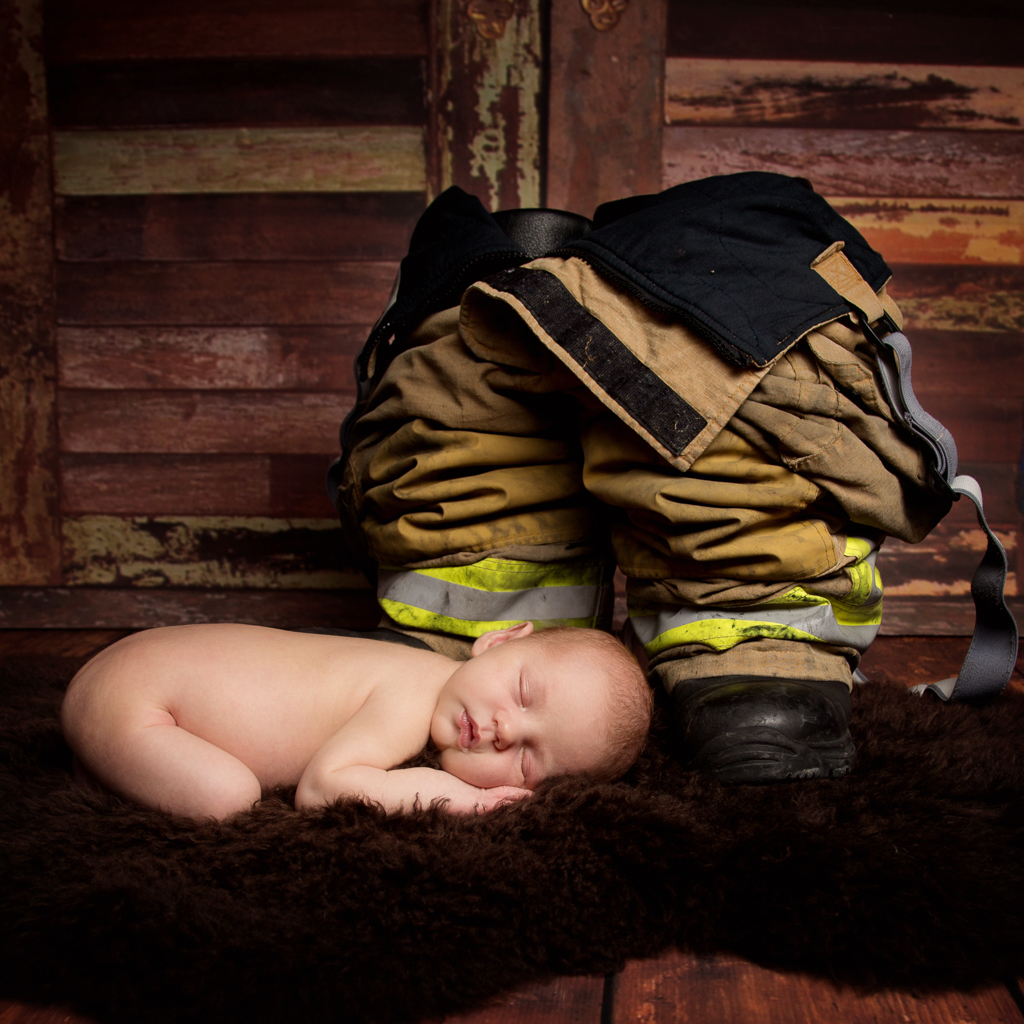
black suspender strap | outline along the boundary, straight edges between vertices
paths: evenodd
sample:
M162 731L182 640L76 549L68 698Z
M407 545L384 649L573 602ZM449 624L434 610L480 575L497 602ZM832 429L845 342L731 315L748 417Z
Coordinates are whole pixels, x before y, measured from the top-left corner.
M965 495L975 504L979 524L987 538L987 549L972 579L971 591L976 611L975 628L968 652L957 676L913 688L916 693L931 692L945 701L961 702L996 696L1004 690L1014 669L1018 647L1017 624L1005 601L1004 592L1008 566L1005 550L985 519L981 488L973 476L957 475L958 462L956 445L949 431L922 408L913 391L911 374L912 358L910 342L886 312L879 322L883 330L877 331L868 325L866 316L861 316L864 333L875 345L878 353L880 374L886 397L898 422L914 435L929 453L934 485L958 498Z

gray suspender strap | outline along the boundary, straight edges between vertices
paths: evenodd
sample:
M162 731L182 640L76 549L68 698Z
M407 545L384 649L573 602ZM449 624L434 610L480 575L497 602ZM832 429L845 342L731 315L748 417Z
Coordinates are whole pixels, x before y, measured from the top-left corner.
M1016 662L1018 643L1017 623L1005 603L1004 592L1008 566L1005 550L987 522L984 514L981 488L973 477L957 474L958 462L956 445L949 431L922 408L913 392L911 375L912 359L910 343L886 312L881 318L882 333L877 332L867 325L867 316L862 316L862 329L878 350L880 375L887 399L897 420L918 439L929 453L935 486L953 493L957 500L963 494L975 504L979 524L987 537L987 549L972 579L971 590L976 612L975 628L968 652L957 676L912 688L919 693L929 691L945 701L966 701L996 696L1005 689Z

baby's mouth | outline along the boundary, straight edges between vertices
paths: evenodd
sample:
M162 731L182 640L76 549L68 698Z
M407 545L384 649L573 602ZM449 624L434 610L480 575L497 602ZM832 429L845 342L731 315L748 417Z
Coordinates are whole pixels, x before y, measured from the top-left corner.
M476 725L465 709L460 713L459 720L460 727L459 744L463 749L468 751L479 743L479 731Z

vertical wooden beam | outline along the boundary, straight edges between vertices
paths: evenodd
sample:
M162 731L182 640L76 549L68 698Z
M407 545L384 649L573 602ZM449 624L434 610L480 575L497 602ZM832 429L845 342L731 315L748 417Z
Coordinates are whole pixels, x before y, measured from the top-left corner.
M543 52L541 26L541 0L434 0L431 12L431 106L428 145L431 198L453 184L477 196L489 210L539 206L542 201L541 127Z
M57 513L56 365L53 278L52 203L44 65L42 53L42 3L38 0L10 0L0 5L0 585L40 585L60 582L60 534Z
M667 0L551 0L547 205L590 216L599 203L627 196L661 191L662 137Z

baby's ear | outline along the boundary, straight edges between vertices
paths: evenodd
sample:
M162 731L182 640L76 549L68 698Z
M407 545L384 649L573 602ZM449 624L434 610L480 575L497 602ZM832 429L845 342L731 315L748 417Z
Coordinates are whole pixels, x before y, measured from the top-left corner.
M534 632L533 622L527 621L510 627L485 633L475 641L471 650L471 655L475 657L483 653L491 648L508 640L523 638Z

